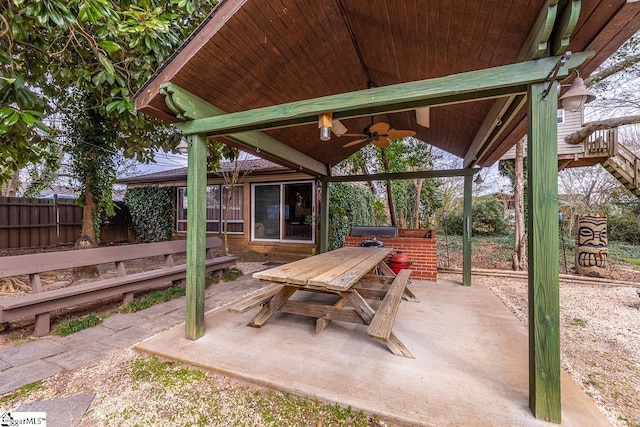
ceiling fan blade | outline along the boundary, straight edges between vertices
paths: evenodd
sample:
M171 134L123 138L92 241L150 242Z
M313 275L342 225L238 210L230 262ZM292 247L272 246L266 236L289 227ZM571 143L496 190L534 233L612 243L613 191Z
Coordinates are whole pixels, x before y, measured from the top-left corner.
M368 140L368 137L365 137L360 139L352 141L342 146L345 148L353 146L364 142Z
M389 147L390 143L389 139L386 137L381 137L373 141L373 144L377 147L383 149Z
M387 132L387 137L391 139L399 139L413 136L417 133L416 132L409 130L398 130L392 129Z
M361 137L368 137L368 135L362 134L356 134L344 133L346 134L337 135L341 137L344 136Z
M347 128L340 121L340 120L335 119L333 120L332 121L332 125L331 130L336 136L340 136L344 135L347 131Z
M384 122L379 122L374 124L369 127L369 132L374 133L382 134L386 134L389 130L390 128L389 124L388 124Z

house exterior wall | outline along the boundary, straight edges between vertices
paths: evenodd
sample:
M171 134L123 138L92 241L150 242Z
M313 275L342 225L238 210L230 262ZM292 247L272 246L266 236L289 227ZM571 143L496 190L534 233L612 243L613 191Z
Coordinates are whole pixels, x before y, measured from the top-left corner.
M574 112L563 110L557 110L564 113L564 122L558 124L558 155L582 153L584 152L584 148L583 144L577 145L568 144L564 141L566 136L580 129L583 123L583 111ZM501 158L501 160L509 160L515 158L515 146L507 151ZM526 143L526 135L524 139Z
M318 238L314 235L314 241L310 242L268 241L251 240L252 218L251 184L262 183L276 184L281 183L305 181L312 181L308 175L300 173L278 173L280 174L246 175L239 184L243 186L244 205L243 203L244 225L242 233L229 233L227 237L230 252L239 257L240 261L291 261L316 254ZM169 181L154 183L140 183L128 184L128 188L145 187L151 185L162 187L172 187L176 189L187 186L186 179L178 179ZM219 178L209 178L206 185L225 185L224 180ZM186 238L186 232L177 232L174 227L174 237L179 238ZM218 236L224 240L224 233L207 233L208 236ZM318 215L319 200L316 200L315 206L316 210L313 214ZM174 208L174 215L177 215L177 202ZM316 235L318 227L316 225Z

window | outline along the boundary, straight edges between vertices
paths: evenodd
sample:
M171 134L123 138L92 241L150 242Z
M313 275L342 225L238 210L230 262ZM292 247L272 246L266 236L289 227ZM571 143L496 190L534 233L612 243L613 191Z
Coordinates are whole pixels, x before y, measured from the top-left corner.
M315 194L313 182L297 182L295 183L269 184L256 184L252 186L253 216L252 240L304 241L314 242L315 228L313 217L315 201L314 194Z
M558 109L557 112L557 123L559 124L563 124L565 120L565 115L564 117L565 110L563 109Z
M212 186L207 186L206 193L207 202L206 211L206 231L210 233L219 233L223 232L224 220L224 215L228 210L228 233L243 233L244 229L244 207L243 186L235 186L231 193L231 197L228 208L226 205L229 190L227 186L214 185ZM178 188L177 215L177 232L186 232L187 228L187 188Z

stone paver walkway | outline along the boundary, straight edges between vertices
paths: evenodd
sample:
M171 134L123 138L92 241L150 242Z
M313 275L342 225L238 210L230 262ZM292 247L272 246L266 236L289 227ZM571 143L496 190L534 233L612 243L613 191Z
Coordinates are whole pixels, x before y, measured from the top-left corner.
M183 322L185 318L185 298L183 297L131 314L118 314L107 318L98 326L81 331L65 337L47 336L28 343L0 350L0 395L14 391L23 386L47 378L64 371L72 370L96 363L112 351L126 348ZM222 282L208 288L205 293L205 312L223 307L260 288L262 284L246 275L231 282Z

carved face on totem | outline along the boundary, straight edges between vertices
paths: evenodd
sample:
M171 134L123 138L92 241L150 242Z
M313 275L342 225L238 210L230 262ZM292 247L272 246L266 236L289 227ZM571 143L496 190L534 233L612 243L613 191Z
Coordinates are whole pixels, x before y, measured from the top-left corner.
M597 268L601 269L606 267L606 263L608 255L607 221L606 216L596 215L583 215L578 217L577 226L577 234L576 261L578 268Z

